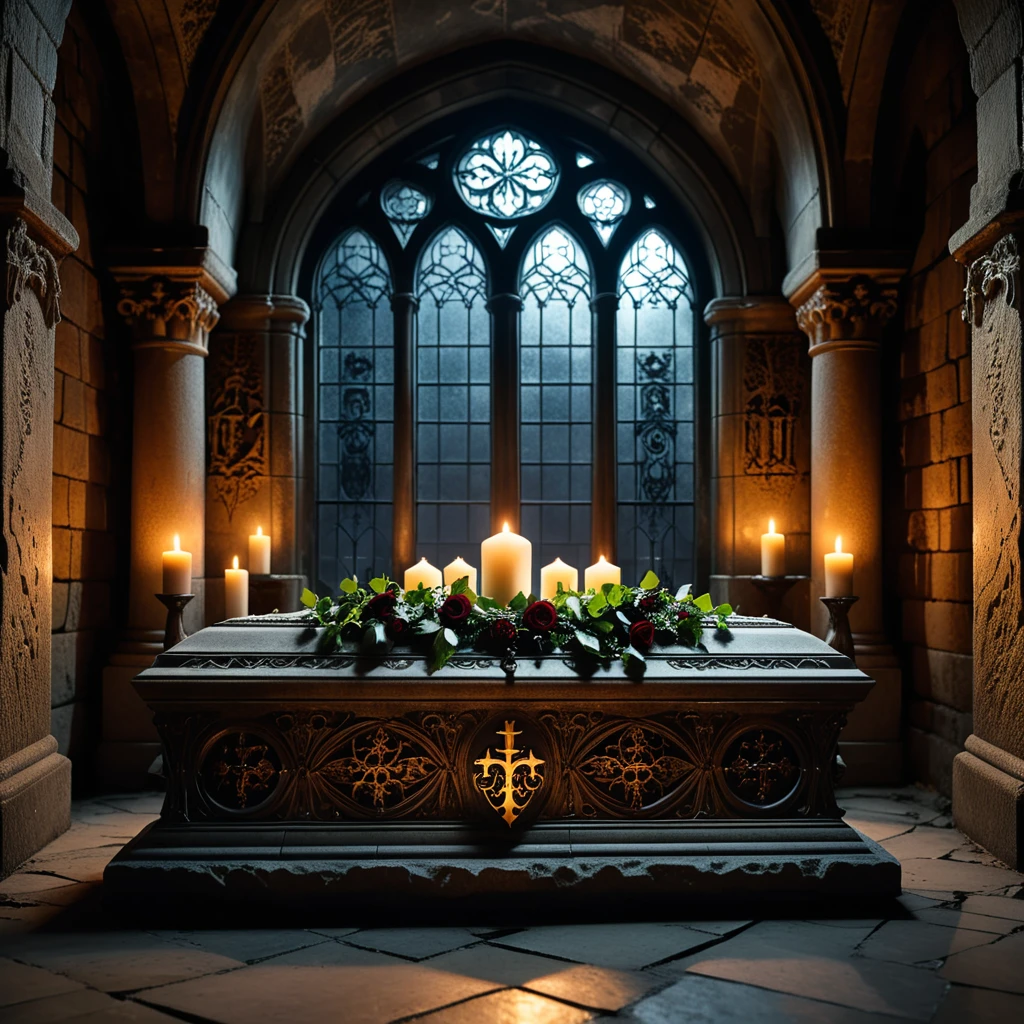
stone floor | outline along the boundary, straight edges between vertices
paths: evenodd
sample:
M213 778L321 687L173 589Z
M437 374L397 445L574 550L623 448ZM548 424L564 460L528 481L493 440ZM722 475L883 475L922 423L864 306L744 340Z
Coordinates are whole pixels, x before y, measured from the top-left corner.
M1024 876L1008 870L953 829L943 802L916 789L844 791L847 820L901 859L905 893L882 918L738 919L537 926L512 930L484 920L480 927L274 928L259 930L126 930L104 912L100 897L102 869L113 854L158 813L157 796L102 797L75 804L72 829L0 885L0 1020L5 1024L57 1022L186 1021L230 1024L417 1021L426 1024L570 1024L590 1020L668 1024L675 1022L843 1022L905 1020L945 1022L1024 1021Z

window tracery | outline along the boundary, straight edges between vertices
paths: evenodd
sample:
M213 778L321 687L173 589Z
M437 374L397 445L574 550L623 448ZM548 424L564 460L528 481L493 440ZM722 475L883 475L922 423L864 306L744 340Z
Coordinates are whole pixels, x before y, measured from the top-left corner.
M455 178L461 196L469 207L481 213L501 219L514 219L541 209L550 201L558 184L559 172L553 155L537 141L513 129L503 129L475 140L458 161Z

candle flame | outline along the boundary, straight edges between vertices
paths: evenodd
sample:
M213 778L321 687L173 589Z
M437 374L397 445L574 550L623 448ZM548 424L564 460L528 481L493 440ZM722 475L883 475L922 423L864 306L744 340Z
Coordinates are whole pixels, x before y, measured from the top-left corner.
M234 556L233 561L233 569L238 571L239 565L239 561L238 556Z
M842 553L842 539L840 535L837 535L835 545L835 553Z
M510 529L509 525L506 521L503 526L502 531L504 533L509 533Z
M257 526L256 536L263 536L262 526Z
M174 551L181 551L180 544L180 538L178 534L174 534L173 546Z
M600 555L598 561L599 564L606 564L606 559L604 555Z
M773 518L770 518L769 523L769 533L774 535L775 531L775 522Z
M420 562L421 560L421 564L427 562L426 556L422 556Z

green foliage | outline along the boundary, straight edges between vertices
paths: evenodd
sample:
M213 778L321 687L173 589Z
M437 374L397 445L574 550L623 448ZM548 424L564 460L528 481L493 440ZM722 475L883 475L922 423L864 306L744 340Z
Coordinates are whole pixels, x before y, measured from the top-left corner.
M317 603L317 596L312 591L307 588L304 588L301 595L300 600L303 605L308 608L313 608Z
M517 595L510 600L508 607L514 611L519 612L523 611L530 603L527 597L520 591Z
M378 578L371 579L369 585L371 590L376 594L382 593L387 589L389 581L386 577L376 577Z
M654 572L649 570L645 575L640 584L640 588L647 591L651 591L655 590L659 587L660 581L659 577Z
M340 584L340 589L344 594L349 595L354 594L358 589L358 581L356 577L343 579ZM310 592L304 590L304 594Z

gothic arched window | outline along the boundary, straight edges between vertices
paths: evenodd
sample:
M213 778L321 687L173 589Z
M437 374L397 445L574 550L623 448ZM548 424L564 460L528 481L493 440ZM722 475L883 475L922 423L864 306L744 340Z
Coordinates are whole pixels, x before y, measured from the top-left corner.
M316 569L319 585L333 589L344 575L385 573L401 581L405 568L424 556L440 568L459 555L478 565L479 543L506 520L534 543L534 590L541 566L558 556L581 571L602 555L621 564L625 583L635 584L650 567L673 587L692 580L695 562L694 342L696 295L688 265L659 223L686 224L685 214L639 161L575 122L556 128L557 117L546 113L543 128L486 123L482 110L444 130L424 127L367 166L336 198L324 222L346 226L316 270L315 289Z
M343 577L356 574L365 579L368 572L391 561L393 426L393 317L390 304L392 290L390 272L380 247L366 232L356 228L344 234L323 262L317 290L317 308L319 312L317 482L318 577L334 588Z

